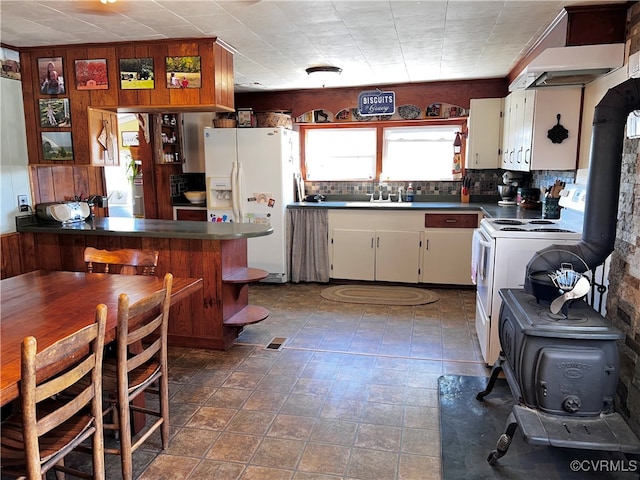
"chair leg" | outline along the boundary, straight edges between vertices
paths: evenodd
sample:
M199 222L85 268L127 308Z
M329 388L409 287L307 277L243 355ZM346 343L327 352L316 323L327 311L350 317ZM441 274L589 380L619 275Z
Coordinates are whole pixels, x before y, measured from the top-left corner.
M118 406L119 428L119 442L122 472L123 480L132 480L133 476L132 471L132 449L131 426L129 415L130 414L127 401L124 402L120 401Z
M168 377L165 371L159 380L159 394L160 412L163 422L160 428L162 446L163 450L167 448L169 443L169 404L168 381Z

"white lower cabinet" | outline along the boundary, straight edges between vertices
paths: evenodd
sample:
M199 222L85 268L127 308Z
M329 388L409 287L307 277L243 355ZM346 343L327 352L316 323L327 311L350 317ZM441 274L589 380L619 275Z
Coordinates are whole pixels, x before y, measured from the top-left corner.
M331 278L357 280L418 283L420 275L422 228L422 215L405 211L382 212L355 210L330 210L329 218Z
M480 215L476 212L470 212L450 211L452 212L424 213L424 223L425 229L423 245L423 262L421 270L421 282L426 283L460 285L471 285L471 255L473 231L479 225Z
M471 285L471 250L473 229L430 229L425 232L423 265L421 282L426 283L461 285Z
M426 210L410 211L340 210L329 210L329 230L331 278L350 280L379 281L406 283L426 283L460 285L471 285L471 245L473 229L477 227L480 216L477 211L443 211L428 214Z
M334 229L330 233L330 243L332 255L331 268L331 278L359 280L375 280L375 249L374 245L375 237L375 232L368 230Z
M418 283L419 279L421 232L412 231L356 230L350 229L333 229L331 237L331 248L333 255L331 266L331 277L341 279Z

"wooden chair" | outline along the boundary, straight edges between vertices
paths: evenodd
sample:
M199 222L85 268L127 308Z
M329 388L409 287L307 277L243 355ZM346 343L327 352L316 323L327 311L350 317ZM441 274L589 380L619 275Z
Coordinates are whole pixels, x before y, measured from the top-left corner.
M116 358L105 360L104 368L103 388L106 400L110 405L105 411L105 416L111 415L112 423L105 422L105 429L115 430L119 433L118 446L114 448L105 448L105 453L121 455L122 476L124 480L132 480L132 454L153 432L160 429L163 450L168 446L169 432L169 408L167 362L167 338L169 307L173 276L168 272L164 278L164 288L130 306L128 294L119 295ZM131 412L142 412L148 416L156 417L154 421L132 437ZM158 408L144 407L135 404L134 400L145 392L154 394L159 396Z
M102 364L107 307L101 303L96 309L95 322L38 353L36 337L27 337L22 341L21 360L22 364L20 385L21 409L13 413L1 426L1 458L3 479L5 475L36 480L41 480L49 469L83 478L105 479L102 404ZM64 466L64 457L74 450L85 451L80 445L88 438L92 438L93 475Z
M87 266L87 270L90 274L94 272L94 263L100 264L104 265L103 272L108 274L113 266L121 265L120 273L134 275L140 272L144 275L154 275L158 260L158 251L129 249L122 249L110 251L106 250L100 250L93 247L86 247L84 253L84 260Z

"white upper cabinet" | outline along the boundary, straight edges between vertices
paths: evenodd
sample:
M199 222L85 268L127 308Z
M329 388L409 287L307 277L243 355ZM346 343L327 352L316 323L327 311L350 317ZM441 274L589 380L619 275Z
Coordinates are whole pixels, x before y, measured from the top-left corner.
M504 99L498 98L489 98L485 99L471 99L468 129L469 134L467 143L466 162L466 167L470 169L493 169L501 167L502 123L502 115Z
M543 170L572 170L576 168L582 89L578 87L549 87L551 88L513 91L505 100L505 114L503 134L505 138L503 145L504 152L502 157L501 168L518 171Z

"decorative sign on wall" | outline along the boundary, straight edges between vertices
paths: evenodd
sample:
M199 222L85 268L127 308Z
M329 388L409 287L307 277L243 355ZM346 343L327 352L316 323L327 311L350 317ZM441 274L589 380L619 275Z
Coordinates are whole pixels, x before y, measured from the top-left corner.
M359 94L358 99L358 105L359 115L365 116L392 115L395 111L395 92L389 91L371 90L373 91L364 91Z

